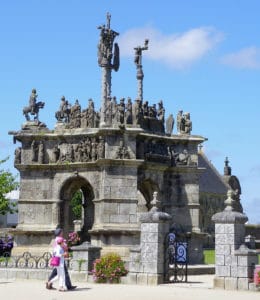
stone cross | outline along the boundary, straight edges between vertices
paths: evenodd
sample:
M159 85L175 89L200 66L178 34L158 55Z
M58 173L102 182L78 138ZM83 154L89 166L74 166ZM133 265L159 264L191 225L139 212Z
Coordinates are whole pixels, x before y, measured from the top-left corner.
M144 47L138 46L134 48L135 52L135 57L134 61L136 65L137 69L137 83L138 87L137 98L138 99L141 101L143 101L143 80L144 76L142 68L142 51L147 50L148 50L148 46L149 40L145 38Z
M98 46L98 63L102 70L101 94L101 108L100 125L101 127L105 125L105 113L107 104L107 100L111 95L111 77L112 69L117 71L119 67L119 48L117 44L114 44L115 37L120 34L110 28L111 15L107 12L107 26L103 25L98 27L100 30L100 40ZM114 53L113 50L113 44L114 46ZM111 62L113 57L113 63Z

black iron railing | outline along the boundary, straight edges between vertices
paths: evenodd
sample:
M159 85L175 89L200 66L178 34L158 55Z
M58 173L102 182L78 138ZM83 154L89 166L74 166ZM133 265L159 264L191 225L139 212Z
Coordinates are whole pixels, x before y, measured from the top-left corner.
M165 262L164 281L169 283L178 282L187 282L188 276L188 268L187 270L188 262L188 242L185 236L178 236L173 232L171 232L166 235L165 244Z
M22 254L24 255L18 256L12 256L14 255L4 257L4 256L0 258L0 268L18 268L22 269L26 268L31 269L51 269L50 263L50 259L52 255L50 252L46 252L41 256L33 256L30 252L26 252ZM67 266L69 269L69 260L66 260Z

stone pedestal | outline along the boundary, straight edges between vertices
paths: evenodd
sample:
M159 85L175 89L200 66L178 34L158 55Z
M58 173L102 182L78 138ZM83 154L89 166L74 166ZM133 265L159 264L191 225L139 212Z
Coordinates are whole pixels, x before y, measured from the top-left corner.
M73 252L73 258L71 262L72 266L72 269L75 271L90 272L93 268L93 263L96 259L100 257L100 252L101 248L99 247L93 246L88 242L84 242L84 243L78 246L74 246L70 248Z
M237 289L242 290L248 290L250 287L249 283L252 281L254 267L257 262L257 256L256 251L248 248L245 244L245 223L248 219L246 215L242 213L233 210L232 203L233 201L231 192L229 190L228 194L228 198L225 203L227 205L224 211L213 215L212 219L215 223L215 247L216 263L215 261L216 276L214 280L214 288L221 288L231 290Z
M165 256L164 242L166 234L169 232L169 222L172 218L169 214L159 211L157 207L154 206L158 204L157 202L156 195L151 204L154 205L150 212L142 214L140 218L141 226L140 247L131 249L130 253L129 274L130 283L134 283L148 285L154 285L158 284L163 283L164 275L164 254Z

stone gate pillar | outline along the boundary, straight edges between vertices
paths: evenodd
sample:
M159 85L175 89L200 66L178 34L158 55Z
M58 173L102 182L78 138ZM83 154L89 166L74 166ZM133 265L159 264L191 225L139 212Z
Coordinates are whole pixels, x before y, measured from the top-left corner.
M141 215L140 219L141 225L140 247L131 250L130 252L129 277L130 283L134 283L148 285L154 285L163 283L164 275L164 258L165 250L164 248L165 236L169 231L169 225L172 218L169 214L159 211L158 207L160 202L157 199L157 192L154 192L154 196L151 203L152 207L150 211Z
M214 281L214 287L232 290L238 289L243 290L248 290L253 277L253 273L254 267L257 262L257 256L256 251L248 248L245 244L245 223L248 219L245 214L235 211L233 207L234 205L234 200L232 199L233 193L229 190L227 194L228 198L225 202L226 206L223 212L217 213L211 218L215 223L215 259L216 257L215 265L216 271Z

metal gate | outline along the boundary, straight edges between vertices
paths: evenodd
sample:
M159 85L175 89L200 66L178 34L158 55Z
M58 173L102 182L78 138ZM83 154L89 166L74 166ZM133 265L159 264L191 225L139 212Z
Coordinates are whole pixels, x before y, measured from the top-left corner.
M166 236L165 241L165 264L164 281L168 283L181 282L187 282L188 268L187 270L188 260L188 242L186 236L182 236L171 230Z

